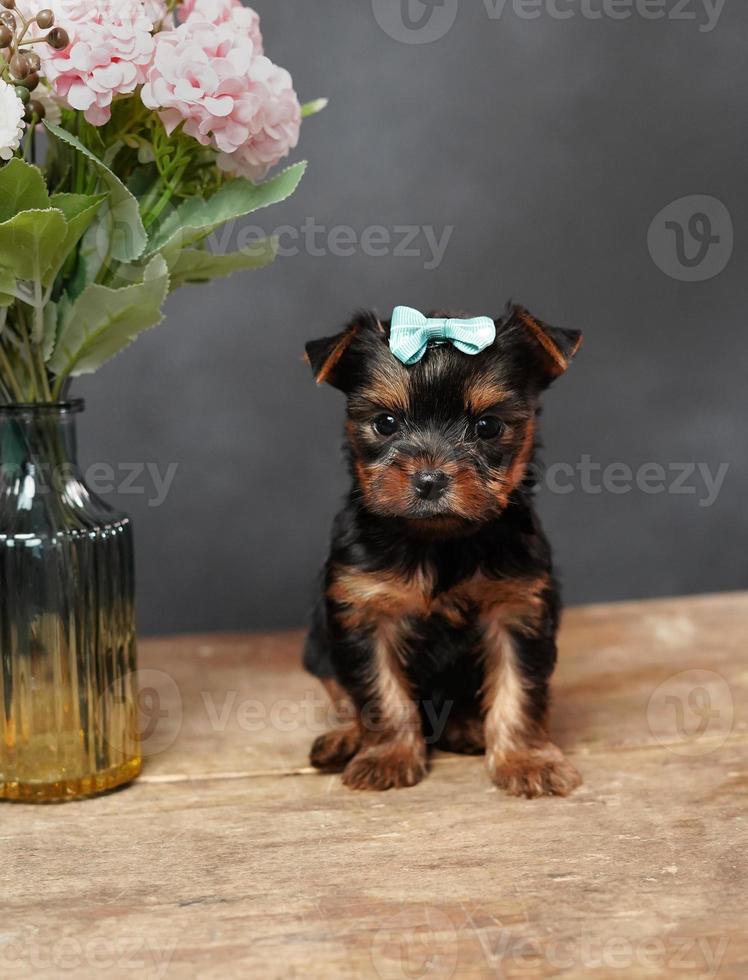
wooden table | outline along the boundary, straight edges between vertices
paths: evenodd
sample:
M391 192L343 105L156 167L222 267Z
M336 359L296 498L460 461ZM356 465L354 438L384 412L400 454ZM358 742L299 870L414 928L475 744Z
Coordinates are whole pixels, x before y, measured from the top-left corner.
M437 755L430 778L414 789L376 795L351 793L333 776L316 774L305 765L309 742L325 725L326 704L299 666L300 635L187 637L142 642L148 764L137 785L91 801L55 806L6 805L0 808L0 977L173 978L373 977L382 980L461 977L748 977L748 597L744 594L570 609L565 618L556 686L555 735L584 774L585 786L569 799L519 800L491 788L479 759Z

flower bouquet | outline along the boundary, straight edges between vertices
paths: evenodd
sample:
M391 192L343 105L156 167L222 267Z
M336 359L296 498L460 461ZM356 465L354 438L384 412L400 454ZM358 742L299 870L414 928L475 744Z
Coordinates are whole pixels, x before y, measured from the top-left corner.
M265 57L258 15L235 0L54 0L54 7L33 12L25 0L0 0L0 159L8 162L0 167L0 397L13 402L54 401L65 396L70 378L96 369L161 318L161 308L168 293L187 282L201 281L269 263L276 251L270 240L241 253L214 256L204 242L220 225L290 196L304 173L300 163L265 183L258 183L297 144L302 116L320 108L319 102L301 108L288 73ZM48 151L43 173L33 166L43 134Z
M76 466L74 422L82 403L68 399L71 379L96 370L160 320L167 295L177 287L267 265L276 256L276 243L270 239L237 253L215 254L207 240L222 225L290 196L306 167L302 162L266 180L268 172L297 145L302 118L324 107L322 99L301 107L288 72L266 57L257 13L235 0L53 0L47 9L34 9L32 0L0 0L0 703L6 706L0 733L0 798L57 799L92 793L125 782L138 772L131 533L129 521L91 494Z

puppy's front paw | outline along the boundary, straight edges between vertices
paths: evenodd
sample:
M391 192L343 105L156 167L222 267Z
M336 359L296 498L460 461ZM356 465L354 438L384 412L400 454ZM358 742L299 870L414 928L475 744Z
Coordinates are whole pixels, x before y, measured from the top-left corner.
M359 750L361 743L360 733L358 725L350 724L335 729L320 736L314 741L310 754L311 765L323 771L332 772L340 772Z
M343 774L343 783L351 789L380 791L414 786L424 778L427 772L427 767L425 747L401 742L390 742L364 749L349 762Z
M502 754L489 759L489 770L492 780L510 795L533 798L545 795L566 796L575 790L582 782L582 777L565 757L559 748L551 743L540 747Z

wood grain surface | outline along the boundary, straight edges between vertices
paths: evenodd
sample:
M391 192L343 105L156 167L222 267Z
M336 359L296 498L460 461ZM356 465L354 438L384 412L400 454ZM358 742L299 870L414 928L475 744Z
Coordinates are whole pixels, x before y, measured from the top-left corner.
M584 786L569 799L521 800L507 797L490 785L480 760L437 754L427 781L412 789L376 795L345 791L337 776L318 775L306 766L307 749L329 714L324 696L299 667L301 635L182 637L141 643L145 770L132 787L91 801L53 806L0 806L0 978L52 978L334 978L633 977L746 978L748 970L748 594L579 608L566 613L555 690L554 733L585 777Z

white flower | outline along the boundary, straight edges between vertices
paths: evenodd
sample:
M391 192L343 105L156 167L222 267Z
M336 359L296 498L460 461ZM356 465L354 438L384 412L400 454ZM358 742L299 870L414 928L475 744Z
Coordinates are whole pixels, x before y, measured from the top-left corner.
M0 159L6 161L11 159L20 145L25 124L23 118L25 110L23 104L16 94L14 88L5 81L0 80Z

